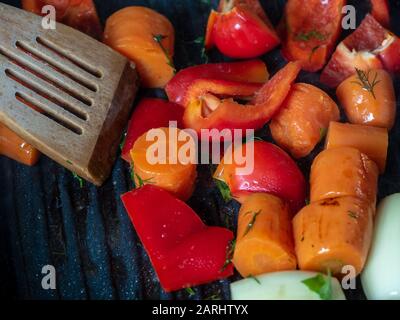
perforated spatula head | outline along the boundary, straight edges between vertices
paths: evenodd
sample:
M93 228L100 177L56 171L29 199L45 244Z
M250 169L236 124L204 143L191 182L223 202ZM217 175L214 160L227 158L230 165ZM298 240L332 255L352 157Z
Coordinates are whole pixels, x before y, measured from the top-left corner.
M56 24L56 30L47 30L42 28L42 18L19 9L0 3L0 121L42 152L70 170L87 180L97 185L101 185L110 173L121 137L137 88L137 75L134 65L125 58L108 47L84 34L61 24Z

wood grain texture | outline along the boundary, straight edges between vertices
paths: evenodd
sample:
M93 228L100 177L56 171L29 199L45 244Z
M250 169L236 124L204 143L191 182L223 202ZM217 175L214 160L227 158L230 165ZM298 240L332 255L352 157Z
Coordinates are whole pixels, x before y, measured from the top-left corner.
M194 288L195 295L191 296L184 290L169 294L162 291L147 256L140 243L120 200L120 195L133 187L128 166L123 160L117 159L111 177L100 189L85 182L82 188L69 172L44 156L36 167L28 168L4 157L0 160L0 294L5 297L23 298L60 299L203 299L216 295L221 298L229 298L229 282L240 278L237 274L229 279ZM177 36L175 62L178 69L205 61L201 54L201 46L192 42L203 34L210 7L216 8L217 1L183 0L151 0L147 1L125 0L97 0L97 4L102 21L116 10L128 5L146 5L166 15L174 24ZM211 167L199 165L197 187L189 203L208 225L226 226L235 231L238 207L233 201L225 204L211 178ZM379 183L379 198L400 191L400 112L395 126L391 133L387 169ZM53 264L57 270L57 290L44 291L40 288L41 269L44 264ZM274 1L261 0L275 25L279 20L285 0ZM262 57L266 62L272 75L285 64L278 49ZM297 162L308 178L311 160L322 149L320 145L310 156ZM345 291L349 299L365 299L358 280L356 290ZM302 73L298 80L318 85L318 74ZM139 96L165 96L162 90L144 90ZM222 61L227 59L214 50L208 55L210 61ZM395 1L392 12L397 22L400 17L400 1ZM257 134L271 142L268 129L264 128ZM400 98L400 82L396 79L396 95ZM365 8L365 1L349 1L358 5ZM2 2L18 5L18 1L7 0ZM399 23L394 31L400 34ZM334 91L327 92L334 98ZM362 17L360 10L359 22Z
M0 93L1 91L0 118L1 122L43 153L90 182L101 185L108 176L122 135L122 131L128 119L138 84L138 78L135 65L109 47L86 35L61 24L57 25L56 30L46 30L42 28L41 18L34 14L0 3L0 22L9 32L0 32ZM27 104L37 106L42 112L27 107Z

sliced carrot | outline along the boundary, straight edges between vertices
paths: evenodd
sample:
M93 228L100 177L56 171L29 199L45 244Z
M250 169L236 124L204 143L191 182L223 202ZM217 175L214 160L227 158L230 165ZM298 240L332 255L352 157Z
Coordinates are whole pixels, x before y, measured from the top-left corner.
M309 154L324 136L330 121L338 120L340 116L339 110L335 102L322 90L312 85L303 83L294 84L279 113L272 120L270 126L272 136L279 146L290 152L296 158L300 158Z
M31 166L37 163L40 156L40 152L38 150L27 143L15 133L3 124L0 124L0 155L4 155L21 163Z
M244 277L270 272L284 270L296 270L296 261L292 236L292 230L288 206L281 200L275 196L263 193L256 193L247 197L240 210L239 215L237 237L233 259L233 263L240 274Z
M107 20L104 35L104 42L111 47L135 62L142 80L142 84L146 87L153 88L158 88L163 87L174 76L174 69L171 65L172 59L174 52L174 29L170 21L164 16L151 9L143 7L133 6L122 9L116 12Z
M350 122L356 124L363 124L391 129L394 124L396 112L396 99L392 79L390 75L387 71L381 69L379 70L361 71L361 76L368 78L368 83L361 81L360 76L356 74L348 78L339 85L336 92L338 98Z
M182 159L181 154L196 156L195 142L188 133L183 133L181 129L165 128L160 128L150 130L138 138L134 144L130 152L133 163L134 180L136 185L147 184L154 184L174 194L180 199L185 201L192 195L197 174L195 161L193 159ZM185 149L185 146L193 150Z
M357 149L361 152L365 154L378 165L381 173L385 171L388 143L388 132L386 128L381 128L369 126L345 123L341 123L332 121L330 124L326 140L326 149L331 149L341 147L352 147Z
M357 274L362 270L368 253L371 241L372 233L374 209L369 203L354 197L341 197L339 198L327 199L312 203L304 208L297 214L293 220L293 225L296 253L300 269L305 270L326 272L328 268L334 275L340 275L343 266L350 265L354 267Z
M355 148L347 147L339 147L341 148L327 149L320 153L314 160L311 168L310 185L310 201L315 202L325 199L346 196L353 196L364 200L375 206L377 191L377 181L379 173L377 165L364 154Z

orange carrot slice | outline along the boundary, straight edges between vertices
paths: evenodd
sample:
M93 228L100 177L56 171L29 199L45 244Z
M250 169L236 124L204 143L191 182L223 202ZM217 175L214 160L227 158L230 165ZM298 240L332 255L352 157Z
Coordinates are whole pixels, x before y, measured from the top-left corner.
M3 124L0 124L0 155L4 155L21 163L31 166L37 163L40 156L40 152L38 150L27 143L15 133Z
M304 83L295 83L290 92L277 116L274 117L270 125L271 133L275 141L284 149L290 152L296 158L300 158L308 155L314 148L321 139L323 139L330 121L339 120L340 115L339 110L335 102L322 90L312 85Z
M247 197L242 206L239 213L238 229L237 237L233 259L233 263L238 271L243 277L281 270L296 270L296 258L294 252L291 223L290 219L288 206L281 200L275 196L263 193L256 193Z
M394 124L396 112L396 99L392 79L389 73L384 70L358 70L358 74L352 76L348 78L339 85L336 92L338 98L343 107L350 122L356 124L364 124L391 129ZM361 78L365 79L363 82Z
M174 74L174 69L171 63L174 52L174 29L170 21L164 16L148 8L135 6L131 6L118 11L107 20L105 29L104 38L105 43L131 60L136 64L144 86L151 88L159 88L164 87Z
M369 126L345 123L341 123L332 121L330 124L326 140L326 149L331 149L341 147L352 147L357 149L366 155L377 164L381 173L385 171L388 143L388 132L386 128L381 128Z
M310 199L312 203L320 200L344 196L350 196L357 197L366 201L375 206L377 190L378 168L376 164L365 155L355 148L347 147L328 149L320 153L315 159L311 167L310 186Z
M185 146L195 151L190 154L196 156L195 143L193 138L179 129L175 128L160 128L150 130L138 138L130 152L133 163L134 179L137 186L143 184L154 184L174 194L183 201L187 200L193 192L197 174L195 162L186 157L187 159L182 159L182 154L190 155L189 149L185 149ZM181 136L183 141L178 140ZM163 140L162 136L166 137Z
M363 269L371 242L374 210L370 203L354 197L341 197L339 198L321 200L305 207L297 214L293 220L293 225L296 253L300 269L305 270L326 272L328 268L334 275L340 275L342 271L342 267L346 265L350 265L354 267L357 274Z

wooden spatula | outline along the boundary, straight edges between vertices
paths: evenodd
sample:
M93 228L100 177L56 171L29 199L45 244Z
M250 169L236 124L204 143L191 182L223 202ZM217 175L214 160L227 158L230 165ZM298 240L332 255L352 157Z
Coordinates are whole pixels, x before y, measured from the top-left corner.
M86 35L61 24L56 24L56 30L45 30L42 26L42 18L19 9L0 3L0 121L42 152L62 165L94 184L101 185L110 173L125 124L127 120L137 88L137 74L134 65L125 58L108 47Z

